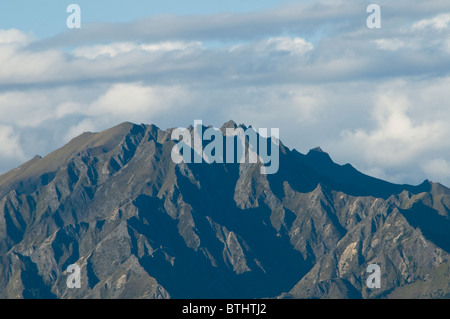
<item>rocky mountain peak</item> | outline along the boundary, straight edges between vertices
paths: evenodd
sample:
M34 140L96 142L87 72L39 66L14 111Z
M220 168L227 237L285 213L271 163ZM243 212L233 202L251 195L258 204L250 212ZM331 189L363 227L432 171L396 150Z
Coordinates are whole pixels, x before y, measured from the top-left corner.
M43 158L36 158L0 177L0 297L108 298L256 298L269 297L368 298L414 296L419 297L448 296L450 282L448 278L450 245L449 226L450 189L429 182L417 186L392 184L363 174L349 165L338 165L318 147L305 155L280 145L280 167L274 175L260 175L259 164L239 163L173 163L170 152L175 143L170 138L171 130L161 130L155 125L139 125L126 122L102 132L83 134ZM372 291L365 286L366 267L372 263L379 264L383 270L383 287ZM74 264L81 268L81 289L67 288L67 267ZM221 129L237 127L236 122L228 121Z

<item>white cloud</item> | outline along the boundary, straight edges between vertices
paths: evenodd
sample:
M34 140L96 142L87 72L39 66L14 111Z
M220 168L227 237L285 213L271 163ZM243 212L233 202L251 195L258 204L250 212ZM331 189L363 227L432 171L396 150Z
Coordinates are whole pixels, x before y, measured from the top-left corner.
M295 38L287 37L272 37L267 40L261 45L257 46L257 50L264 51L276 51L290 53L288 54L302 55L309 51L313 50L313 45L302 38L294 37Z
M198 50L203 48L202 43L199 41L191 41L187 42L183 41L166 41L164 42L144 44L140 45L140 48L145 51L150 52L159 52L180 51L184 51L190 49L194 49Z
M104 55L110 57L114 57L122 53L127 53L136 50L137 46L133 43L129 42L121 42L119 43L114 43L107 45L102 45L86 46L75 48L72 53L76 57L82 57L90 59L94 59L100 56Z
M4 45L6 44L11 45L11 44L24 46L35 40L35 37L30 33L26 33L16 29L2 30L0 28L0 45Z
M269 56L275 53L285 53L289 55L303 55L309 51L313 50L314 46L309 42L302 38L296 37L272 37L267 39L259 41L253 42L248 42L244 44L240 44L232 46L229 50L229 52L243 54L241 53L251 54L255 54Z
M448 13L443 13L445 14L440 14L430 19L425 19L418 21L417 22L413 24L413 30L421 30L429 28L439 31L441 31L449 28L450 24L450 14Z
M405 46L405 43L397 38L393 38L395 39L380 39L374 40L374 42L379 49L384 50L392 51L396 51L401 48Z
M238 118L246 123L258 126L264 127L264 123L268 124L270 122L278 127L288 127L295 122L296 125L309 126L317 124L323 111L327 103L325 100L326 93L320 88L316 87L305 87L278 85L260 88L256 87L248 88L245 90L235 90L233 93L240 97L239 101L232 101L228 102L226 97L218 95L220 98L226 100L229 105L225 112L221 113L224 118Z
M51 115L56 119L59 120L71 115L81 114L85 113L84 109L85 111L87 109L87 105L84 105L78 102L70 101L70 97L69 96L69 101L61 101L61 103L57 105L54 111Z
M164 41L166 42L154 43L149 43L139 44L132 42L120 42L103 45L86 46L75 48L72 53L75 57L79 58L82 57L90 59L95 59L102 56L113 58L120 54L129 53L135 51L156 52L182 51L191 48L196 49L200 49L202 46L201 42L195 41L188 42L178 41Z
M378 97L373 113L377 126L372 130L359 129L355 131L344 130L341 135L343 142L349 148L355 148L360 150L364 155L367 163L381 166L390 167L402 166L412 161L424 152L436 150L440 143L450 132L447 128L447 124L439 119L435 119L431 122L420 121L419 119L413 120L408 114L408 110L410 101L404 96L390 93L381 92Z
M0 125L0 159L13 159L17 160L22 161L26 158L23 151L20 146L20 138L18 134L14 131L13 127L5 125Z
M86 118L72 126L68 129L66 134L64 135L63 142L66 143L85 132L96 132L98 129L94 119L90 118Z
M427 162L423 165L422 166L423 169L432 180L444 181L446 182L450 181L450 161L442 158L436 158L438 159L433 159Z
M178 87L171 87L155 86L157 87L146 86L140 83L120 83L114 85L105 93L91 103L86 112L87 115L96 116L111 116L121 118L131 118L138 121L143 118L150 119L161 112L168 110L172 111L183 104L188 102L189 97L189 93L182 88Z
M0 47L0 84L7 85L11 85L17 83L39 83L49 81L57 81L66 77L68 71L65 67L65 61L64 54L58 51L52 50L41 52L31 52L15 45L5 45Z
M112 114L120 116L147 111L153 100L152 89L140 85L130 84L114 84L107 92L92 103L89 109L89 113L92 115L101 115Z
M53 117L53 115L49 107L51 103L51 99L49 95L43 94L40 92L29 92L14 91L10 92L7 92L0 94L0 123L8 122L19 127L35 127L41 125L46 120Z

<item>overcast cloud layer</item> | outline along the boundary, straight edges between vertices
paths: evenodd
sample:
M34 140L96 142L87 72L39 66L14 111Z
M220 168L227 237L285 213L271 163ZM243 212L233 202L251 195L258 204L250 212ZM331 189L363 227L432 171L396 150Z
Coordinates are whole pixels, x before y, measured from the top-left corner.
M196 119L218 127L230 119L257 127L279 127L282 143L303 153L316 146L321 146L336 162L343 164L349 162L365 173L394 182L418 184L426 178L450 185L450 5L449 1L377 1L382 10L382 29L368 29L366 24L368 0L345 0L283 6L263 12L190 16L160 16L127 23L83 25L82 29L66 31L52 38L38 39L28 30L0 30L0 172L5 172L38 154L45 155L85 131L100 131L124 121L155 124L161 128L189 126Z

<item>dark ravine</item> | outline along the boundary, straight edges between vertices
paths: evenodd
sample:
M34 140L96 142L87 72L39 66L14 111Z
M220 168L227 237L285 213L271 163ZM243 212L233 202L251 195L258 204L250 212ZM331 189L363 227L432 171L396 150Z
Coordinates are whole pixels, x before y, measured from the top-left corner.
M417 186L394 184L364 175L348 164L338 165L318 147L305 155L280 144L279 172L272 175L260 175L259 164L174 164L170 155L174 143L171 139L171 130L164 131L153 125L122 124L100 133L84 133L61 148L43 158L37 156L20 167L0 176L0 298L450 298L450 189L428 180ZM366 266L377 263L382 270L381 289L366 288ZM81 289L69 289L66 285L68 265L75 263L81 267ZM236 125L228 121L227 127Z

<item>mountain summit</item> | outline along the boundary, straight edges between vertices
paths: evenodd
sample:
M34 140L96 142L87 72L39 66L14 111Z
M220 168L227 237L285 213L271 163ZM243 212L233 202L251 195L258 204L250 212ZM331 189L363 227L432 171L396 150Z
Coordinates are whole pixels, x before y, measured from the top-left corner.
M0 177L0 297L5 298L366 298L449 298L450 288L450 189L428 180L417 186L394 184L362 174L349 164L339 166L320 148L313 149L305 155L280 144L279 171L270 175L260 174L259 163L219 164L172 162L171 151L176 142L171 140L172 129L162 130L154 125L138 125L126 122L100 133L85 133L43 158L37 157ZM372 289L366 286L367 266L375 263L381 268L381 288ZM68 288L69 265L79 265L81 289ZM231 121L224 124L221 131L238 126Z

